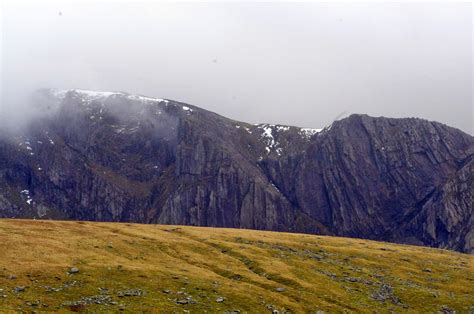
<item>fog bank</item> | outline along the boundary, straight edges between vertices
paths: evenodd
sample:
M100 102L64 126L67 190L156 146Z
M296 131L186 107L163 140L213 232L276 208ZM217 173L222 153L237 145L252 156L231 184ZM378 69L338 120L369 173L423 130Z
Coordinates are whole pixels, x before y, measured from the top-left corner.
M472 73L472 5L468 3L286 3L187 3L43 1L1 1L1 96L0 117L15 125L35 116L34 103L28 102L28 93L41 87L76 88L110 91L123 91L187 102L235 119L254 123L269 122L319 128L329 124L334 118L354 113L393 117L419 117L442 122L473 134Z

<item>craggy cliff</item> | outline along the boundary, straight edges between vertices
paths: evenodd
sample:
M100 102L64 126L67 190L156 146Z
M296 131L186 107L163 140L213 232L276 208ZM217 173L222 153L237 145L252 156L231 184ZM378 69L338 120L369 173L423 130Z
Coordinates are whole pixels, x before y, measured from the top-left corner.
M0 217L34 217L44 219L64 219L198 225L315 233L355 237L440 247L472 253L474 249L474 227L473 208L474 138L458 130L439 123L416 119L373 118L365 115L353 115L321 130L266 124L253 125L232 120L193 106L173 101L111 92L41 90L36 99L45 112L20 133L3 132L0 136Z

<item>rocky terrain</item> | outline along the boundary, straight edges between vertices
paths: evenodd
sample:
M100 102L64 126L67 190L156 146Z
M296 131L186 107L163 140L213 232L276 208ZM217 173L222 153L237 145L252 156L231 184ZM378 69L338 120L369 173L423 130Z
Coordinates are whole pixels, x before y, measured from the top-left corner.
M401 119L375 118L364 115L352 115L320 130L270 124L250 124L233 120L184 103L117 92L99 92L79 90L60 91L51 89L38 92L36 102L42 114L20 132L3 132L0 136L0 217L132 222L258 229L344 236L439 247L470 253L474 252L473 183L474 137L440 123L413 118Z
M277 232L146 224L16 220L2 219L0 223L0 312L41 313L45 312L126 313L205 313L340 313L344 312L365 313L473 313L474 256L445 250L378 242L367 240Z

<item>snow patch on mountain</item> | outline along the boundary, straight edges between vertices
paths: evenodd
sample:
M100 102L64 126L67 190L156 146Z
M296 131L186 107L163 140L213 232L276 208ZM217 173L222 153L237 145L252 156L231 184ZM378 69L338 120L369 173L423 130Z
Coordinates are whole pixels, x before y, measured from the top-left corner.
M137 100L145 102L163 102L168 105L169 101L165 99L149 97L145 96L133 95L128 95L127 98L133 100Z
M303 137L308 138L309 138L322 131L323 129L305 128L301 128L299 132Z
M30 195L30 191L25 189L20 192L26 199L26 203L29 205L31 205L33 201L33 200Z
M167 105L169 101L165 99L151 97L138 95L133 95L126 93L122 92L106 91L100 91L80 89L71 89L67 90L55 89L49 89L51 95L60 100L64 99L67 95L69 93L77 94L84 98L87 101L101 100L109 97L114 96L124 97L130 100L140 101L146 103L157 103L163 102Z
M268 155L269 154L270 154L272 150L276 151L276 153L280 156L282 152L281 147L280 149L279 144L275 139L275 138L273 134L274 128L276 131L275 125L271 124L262 124L257 126L257 130L258 129L262 130L261 137L264 142L266 146L265 149Z

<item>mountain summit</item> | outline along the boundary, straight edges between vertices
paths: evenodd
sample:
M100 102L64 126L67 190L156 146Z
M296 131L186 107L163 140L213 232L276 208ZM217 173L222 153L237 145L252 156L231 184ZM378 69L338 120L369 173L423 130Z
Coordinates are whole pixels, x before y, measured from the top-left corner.
M323 234L356 237L445 248L472 253L474 249L473 186L474 160L474 137L440 123L413 118L397 119L352 115L321 130L274 124L250 124L229 119L197 107L175 101L128 94L123 92L102 92L79 90L64 91L50 89L37 92L37 104L45 112L20 133L0 135L0 217L113 221L191 225L259 229Z

